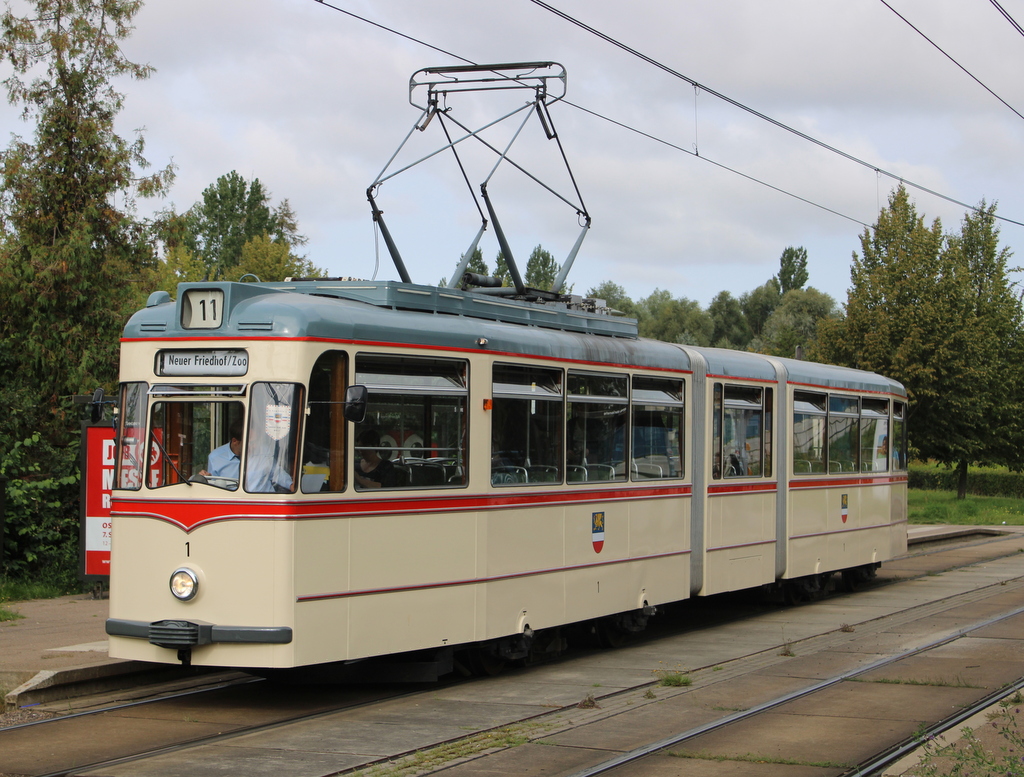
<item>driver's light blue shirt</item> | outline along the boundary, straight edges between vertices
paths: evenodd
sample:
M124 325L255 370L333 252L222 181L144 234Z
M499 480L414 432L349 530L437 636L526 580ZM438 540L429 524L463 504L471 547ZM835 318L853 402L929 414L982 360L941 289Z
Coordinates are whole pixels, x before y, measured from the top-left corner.
M222 477L238 480L240 472L240 458L232 452L228 443L211 451L208 457L207 470L211 476Z

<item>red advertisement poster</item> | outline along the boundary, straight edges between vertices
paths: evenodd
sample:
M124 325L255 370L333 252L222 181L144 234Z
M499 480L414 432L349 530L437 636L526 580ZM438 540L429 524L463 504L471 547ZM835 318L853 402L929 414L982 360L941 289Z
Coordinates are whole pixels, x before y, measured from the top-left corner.
M86 466L83 474L84 486L84 518L85 526L84 575L110 575L111 521L111 494L114 483L115 467L115 453L114 430L108 426L86 427Z

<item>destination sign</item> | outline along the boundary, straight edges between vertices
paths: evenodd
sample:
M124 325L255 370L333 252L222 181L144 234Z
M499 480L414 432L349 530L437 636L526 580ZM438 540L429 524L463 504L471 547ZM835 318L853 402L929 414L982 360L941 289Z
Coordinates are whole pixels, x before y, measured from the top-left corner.
M241 376L247 374L248 364L248 353L244 350L161 350L157 357L157 374L161 376Z

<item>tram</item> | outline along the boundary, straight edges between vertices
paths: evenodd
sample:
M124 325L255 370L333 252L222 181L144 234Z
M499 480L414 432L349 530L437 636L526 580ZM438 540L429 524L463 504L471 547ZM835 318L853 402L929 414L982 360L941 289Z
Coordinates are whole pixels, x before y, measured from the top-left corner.
M638 338L636 322L611 315L601 301L572 297L532 302L404 282L315 279L278 283L184 282L173 299L159 291L127 323L122 340L108 632L112 657L222 667L282 669L412 653L434 656L441 666L462 649L496 661L525 658L572 624L590 623L609 639L641 628L661 604L741 589L762 588L794 596L809 595L834 579L851 586L906 549L906 392L899 383L873 373L749 353L673 344Z

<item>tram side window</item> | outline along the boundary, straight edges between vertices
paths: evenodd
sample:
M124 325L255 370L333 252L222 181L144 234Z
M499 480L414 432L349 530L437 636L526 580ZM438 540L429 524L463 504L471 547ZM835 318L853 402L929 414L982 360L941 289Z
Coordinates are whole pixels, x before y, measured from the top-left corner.
M577 373L570 372L568 378L568 407L566 451L566 480L573 482L625 481L629 456L626 441L626 430L628 414L628 377L624 375Z
M309 383L308 405L302 463L301 490L306 493L342 491L345 486L345 458L346 422L343 415L347 369L347 355L340 351L327 351L318 358L312 370Z
M252 493L294 493L297 477L297 451L299 435L299 424L303 409L303 388L293 383L266 382L252 384L249 421L244 468L244 489Z
M764 471L764 390L758 387L715 384L713 438L714 452L713 477L761 477Z
M890 442L889 433L889 405L888 400L869 399L865 397L862 401L861 420L861 468L863 472L885 472L888 468Z
M893 421L892 438L890 446L892 457L892 469L896 471L906 471L908 467L908 451L906 417L906 403L895 401L893 405Z
M495 364L493 368L490 478L492 485L501 486L523 483L542 484L562 483L563 470L562 440L564 408L562 371L524 366Z
M137 490L141 489L144 469L144 458L147 447L145 443L145 428L147 404L147 383L124 383L121 387L118 439L119 446L116 481L120 489Z
M203 387L154 386L149 393L154 396L148 441L148 488L158 488L188 481L230 490L238 489L240 441L244 412L243 402L212 400L202 397L216 389Z
M793 469L795 474L816 473L826 473L825 459L826 447L826 395L808 392L798 392L794 394L793 425Z
M860 435L859 398L831 394L829 401L829 410L828 423L829 435L828 444L829 472L834 474L855 472L859 471Z
M467 483L466 452L467 441L466 412L468 396L467 363L461 360L361 354L356 356L356 383L367 386L369 397L365 421L355 427L355 459L353 463L353 481L357 490L381 488L437 488L463 486Z
M636 480L683 477L684 410L683 401L683 381L674 380L634 377L632 395L632 446L630 464L631 479Z

